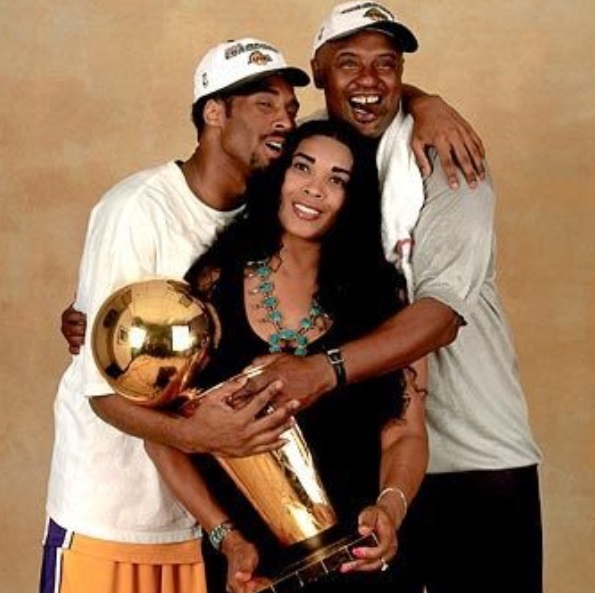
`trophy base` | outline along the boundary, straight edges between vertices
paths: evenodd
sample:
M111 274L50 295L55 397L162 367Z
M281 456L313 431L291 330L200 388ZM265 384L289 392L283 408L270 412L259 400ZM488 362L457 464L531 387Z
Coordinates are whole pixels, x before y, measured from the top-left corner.
M338 570L342 564L357 559L353 554L353 548L364 546L369 547L376 546L378 542L374 534L363 536L359 534L353 534L325 546L309 554L298 561L285 567L280 571L272 575L267 575L270 581L267 585L255 591L255 593L293 593L314 582Z

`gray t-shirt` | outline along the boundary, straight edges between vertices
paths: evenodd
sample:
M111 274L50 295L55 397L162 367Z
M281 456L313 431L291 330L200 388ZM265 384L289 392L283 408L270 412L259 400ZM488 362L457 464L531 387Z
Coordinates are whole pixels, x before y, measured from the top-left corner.
M448 305L465 320L454 342L430 355L430 387L427 402L427 419L430 443L429 473L522 467L540 462L541 455L530 430L526 404L519 378L516 356L509 328L495 285L495 253L494 216L495 196L491 181L481 182L477 189L471 189L463 182L458 190L452 191L448 186L438 159L434 157L432 174L424 181L425 201L414 231L414 245L412 261L415 299L430 297Z

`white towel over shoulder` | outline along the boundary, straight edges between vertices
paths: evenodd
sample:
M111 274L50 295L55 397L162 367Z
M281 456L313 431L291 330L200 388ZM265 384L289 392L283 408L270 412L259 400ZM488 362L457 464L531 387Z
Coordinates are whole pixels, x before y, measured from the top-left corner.
M416 163L411 146L411 137L414 119L409 115L405 116L401 109L384 134L377 149L377 162L381 191L382 231L382 240L385 254L388 260L396 265L403 273L406 279L409 299L413 301L413 278L410 258L413 247L412 234L424 201L424 192L422 176Z

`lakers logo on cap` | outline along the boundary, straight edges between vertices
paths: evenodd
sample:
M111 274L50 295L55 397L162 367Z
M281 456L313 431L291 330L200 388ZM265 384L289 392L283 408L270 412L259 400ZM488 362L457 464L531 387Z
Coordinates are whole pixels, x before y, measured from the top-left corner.
M389 20L389 17L383 12L379 8L373 7L366 11L363 16L371 20L376 21L384 21Z
M248 64L255 64L261 66L263 66L272 61L272 59L269 55L257 50L252 52L249 56L248 60Z

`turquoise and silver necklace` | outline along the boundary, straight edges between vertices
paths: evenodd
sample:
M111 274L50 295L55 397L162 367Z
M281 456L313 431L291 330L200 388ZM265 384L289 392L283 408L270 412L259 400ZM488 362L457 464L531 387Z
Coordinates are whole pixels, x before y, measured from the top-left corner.
M293 354L299 356L306 356L309 342L307 334L317 327L317 322L328 318L316 300L312 300L307 316L300 320L298 327L293 329L284 326L282 313L278 310L279 300L274 292L275 286L271 278L273 271L270 258L257 262L253 263L253 273L258 279L258 285L251 293L261 295L261 300L257 307L265 309L265 316L262 320L273 325L276 330L268 336L269 352L274 353L286 352L293 350Z

